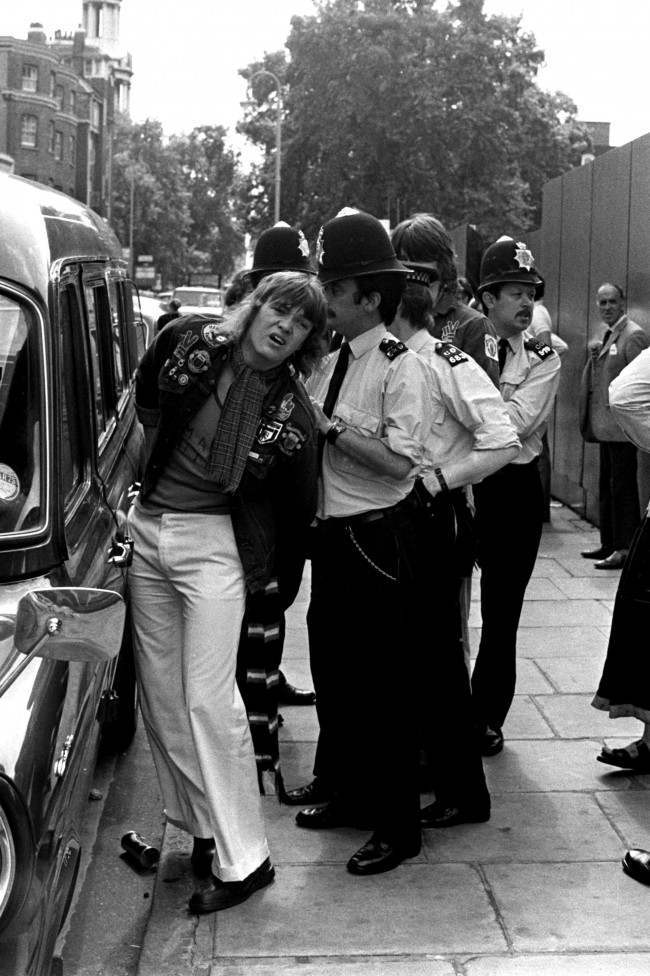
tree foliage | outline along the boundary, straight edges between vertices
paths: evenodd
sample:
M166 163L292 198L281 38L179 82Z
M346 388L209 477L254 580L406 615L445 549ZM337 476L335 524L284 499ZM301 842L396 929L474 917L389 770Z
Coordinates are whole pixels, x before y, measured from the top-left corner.
M313 237L321 223L344 205L357 206L394 222L417 210L434 211L449 226L472 222L489 238L505 233L519 234L539 223L542 184L577 162L585 137L575 120L575 106L565 94L543 92L535 79L544 58L532 35L522 30L519 18L485 14L482 0L456 0L441 11L429 0L320 0L314 16L293 18L287 45L288 57L275 53L241 71L249 79L262 68L272 69L284 85L282 184L282 217L301 226ZM268 204L272 197L272 108L268 83L255 93L258 109L247 113L238 128L264 150L264 161L252 175L250 189L257 189L247 208L251 222L270 224Z
M130 241L132 223L134 255L151 254L164 283L171 285L184 282L199 268L226 275L231 272L242 249L243 241L235 209L235 187L238 177L235 155L224 144L225 131L220 127L202 126L185 135L165 141L160 123L152 119L135 125L123 117L117 125L113 156L112 223L124 245ZM131 223L131 199L133 203L133 219Z

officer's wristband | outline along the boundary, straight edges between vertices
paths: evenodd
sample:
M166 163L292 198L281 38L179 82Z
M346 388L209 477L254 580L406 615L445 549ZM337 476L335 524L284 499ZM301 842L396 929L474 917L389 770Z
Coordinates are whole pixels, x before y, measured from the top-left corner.
M449 488L445 478L440 467L434 467L433 471L437 479L440 486L442 492L448 492Z

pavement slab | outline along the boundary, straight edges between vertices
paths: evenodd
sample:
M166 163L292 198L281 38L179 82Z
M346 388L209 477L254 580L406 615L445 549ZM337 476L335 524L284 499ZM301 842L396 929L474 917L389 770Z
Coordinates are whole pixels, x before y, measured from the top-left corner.
M620 953L558 954L549 953L541 955L524 954L507 957L483 957L465 961L464 976L646 976L650 971L650 953Z
M605 858L621 858L621 840L603 809L590 794L560 793L530 793L504 794L492 793L492 818L486 823L475 825L468 824L446 829L428 829L423 832L428 860L438 862L513 863L535 861L555 861L566 858L571 861L590 861Z
M540 627L520 628L517 639L517 649L518 657L546 658L551 657L563 657L569 654L577 656L583 654L604 660L609 636L609 623L601 625L590 623L578 626L574 623L560 626L555 620L552 611L545 625Z
M605 654L601 654L575 655L554 658L548 657L536 658L536 664L556 692L563 694L576 694L583 693L588 694L591 700L593 689L597 688L602 671Z
M356 959L340 955L331 957L307 958L295 959L277 958L270 962L261 962L251 959L229 962L220 966L212 971L212 976L273 976L456 976L457 971L452 960L425 958L417 960L410 958L394 958L383 956Z
M602 790L606 789L619 790L630 789L632 777L622 772L604 779L599 774L605 767L595 762L594 757L600 752L601 742L595 739L587 740L511 740L506 737L503 753L484 761L489 786L495 793L516 792L565 792Z
M486 864L484 871L508 937L514 949L521 952L550 951L637 951L650 952L650 928L648 924L648 889L624 875L618 858L610 861L553 863Z
M221 913L215 926L215 950L221 956L280 956L344 954L350 956L501 951L507 947L480 875L470 866L462 864L418 864L410 861L385 875L356 879L340 867L313 864L308 866L279 866L275 883L233 911Z
M568 739L614 735L628 736L632 739L639 737L642 727L638 720L631 718L610 719L608 713L590 706L594 695L566 694L534 696L540 710L561 738Z

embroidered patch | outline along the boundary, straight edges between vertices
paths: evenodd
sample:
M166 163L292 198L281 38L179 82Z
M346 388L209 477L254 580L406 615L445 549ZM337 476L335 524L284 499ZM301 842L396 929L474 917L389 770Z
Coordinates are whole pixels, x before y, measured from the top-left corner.
M392 361L398 356L407 351L406 345L400 341L387 338L383 338L380 344L380 350L386 355L388 359Z
M550 346L535 339L531 338L524 341L524 347L528 350L532 351L543 361L549 356L554 354L553 350Z
M276 421L268 421L264 420L259 424L256 440L258 444L269 444L274 442L278 437L283 425Z
M190 372L197 374L207 371L210 364L210 356L206 349L198 349L190 353L187 364Z
M435 347L436 353L446 359L452 367L456 366L461 363L468 361L468 357L459 349L450 343L438 342Z
M189 351L200 339L191 331L187 330L180 338L173 352L173 357L180 363L184 362L185 357Z
M227 336L223 334L223 326L221 323L214 321L210 321L203 326L201 332L202 338L209 347L214 348L218 346L219 344L227 341Z
M291 456L301 450L306 440L306 435L298 428L290 424L285 424L280 438L279 449L284 453Z
M456 331L460 324L460 320L447 320L444 324L441 331L442 332L441 337L442 341L449 342L453 340Z
M182 373L177 376L177 381L180 386L184 386L188 384L189 380L189 375Z
M274 408L273 414L278 421L284 421L289 418L295 407L294 397L293 393L287 393L283 399L278 408Z
M496 338L489 334L485 334L484 339L485 353L487 357L498 362L498 346Z
M616 343L612 343L609 349L609 355L617 355L617 348Z

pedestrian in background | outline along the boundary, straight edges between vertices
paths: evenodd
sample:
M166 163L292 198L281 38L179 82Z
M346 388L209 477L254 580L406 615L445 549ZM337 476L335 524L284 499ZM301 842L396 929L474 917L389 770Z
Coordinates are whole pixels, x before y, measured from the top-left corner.
M179 300L172 298L168 303L168 312L162 314L157 321L156 331L158 332L166 325L180 316L179 308L182 306Z
M582 552L583 557L596 560L596 568L606 570L622 568L634 533L639 523L640 511L637 481L637 448L630 443L611 413L608 392L610 384L619 374L650 342L644 330L626 315L624 292L618 284L604 283L598 288L597 301L599 313L606 328L602 338L589 344L588 357L582 379L579 410L581 431L586 441L599 443L599 511L600 547Z
M527 330L531 322L535 298L542 281L535 267L533 255L524 243L503 237L486 249L481 264L479 295L499 338L500 390L522 446L518 457L474 487L478 544L478 560L481 570L481 638L472 677L472 691L484 756L495 755L503 749L503 725L514 696L516 681L516 652L518 627L526 589L534 568L541 537L544 507L538 464L546 422L551 411L559 383L560 360L551 348L531 337Z
M315 511L317 475L313 412L297 376L308 374L321 355L327 326L326 309L321 287L312 277L284 272L266 279L226 325L202 315L182 317L158 335L139 364L136 380L136 406L149 451L141 491L128 516L135 549L129 580L136 666L142 713L159 779L167 819L195 837L191 863L202 881L190 900L190 911L204 913L232 907L274 879L261 813L258 783L248 721L236 683L236 660L246 592L271 596L282 588L281 571L286 557L303 548L305 533Z
M604 747L597 759L603 763L641 773L650 772L650 660L647 653L648 637L650 633L650 525L647 511L636 532L618 586L606 658L597 692L592 702L593 707L609 712L610 718L635 717L644 723L642 738L626 746L611 749ZM641 352L618 376L609 387L610 409L617 423L633 445L650 453L650 348Z

